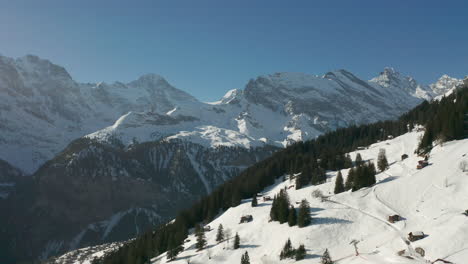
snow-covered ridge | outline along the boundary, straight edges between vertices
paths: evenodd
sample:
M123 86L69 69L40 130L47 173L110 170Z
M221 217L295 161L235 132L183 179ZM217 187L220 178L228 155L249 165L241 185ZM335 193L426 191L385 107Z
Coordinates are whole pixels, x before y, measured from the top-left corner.
M278 182L266 189L259 195L271 197L286 187L292 204L297 207L296 202L306 198L311 206L312 224L303 228L295 226L289 227L287 223L269 222L270 201L263 201L260 196L258 207L252 207L249 199L242 202L239 206L229 209L208 224L214 230L206 233L208 245L206 249L199 251L195 249L196 238L191 234L184 245L185 250L171 263L240 263L241 255L248 251L251 263L320 263L320 257L327 248L330 252L333 260L340 264L361 264L365 263L384 264L441 263L436 259L443 259L449 263L464 264L468 258L468 229L466 225L467 217L462 213L467 209L468 173L459 169L459 163L463 160L468 160L468 139L450 142L435 147L430 154L429 166L417 171L416 166L421 158L414 154L421 132L412 132L390 140L374 144L368 148L359 152L364 160L375 160L381 147L385 149L390 165L389 169L377 175L377 185L354 192L348 191L334 196L333 191L337 172L327 172L328 179L326 183L316 186L310 186L297 190L287 187L294 185L293 181ZM304 244L307 251L306 259L297 262L291 259L279 261L279 255L285 242L289 237L295 248L300 244ZM232 249L233 239L218 244L215 240L218 224L223 224L224 230L229 229L232 236L238 232L241 239L239 250ZM408 233L421 231L426 235L423 239L413 242L408 241ZM153 264L169 263L165 253L151 260ZM327 198L323 200L315 198L310 193L319 189ZM245 215L252 215L254 221L240 224L239 219ZM394 223L388 222L388 216L397 214L404 218ZM357 247L360 254L356 256L354 247L349 243L354 240L358 241ZM401 154L408 154L408 158L401 161ZM341 170L345 178L348 170ZM356 151L350 154L355 159Z
M110 138L119 138L126 146L132 143L159 140L181 139L199 143L207 147L228 146L254 147L266 144L284 146L296 141L309 139L331 129L357 123L364 123L394 118L418 104L423 99L428 99L452 89L455 80L440 81L437 85L431 87L418 85L412 78L403 76L392 70L386 69L380 76L368 81L362 80L347 71L340 70L321 76L299 73L278 73L262 76L248 82L245 89L230 90L220 101L212 103L201 102L192 96L172 86L160 75L148 74L128 83L79 83L73 80L64 68L36 56L30 55L16 59L0 56L0 158L30 174L42 164L53 157L73 140L86 135L104 141Z

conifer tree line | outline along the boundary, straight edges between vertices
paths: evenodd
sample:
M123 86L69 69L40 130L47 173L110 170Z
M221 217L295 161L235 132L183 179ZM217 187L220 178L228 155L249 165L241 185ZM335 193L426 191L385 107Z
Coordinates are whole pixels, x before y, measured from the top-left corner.
M425 125L425 133L419 145L419 149L420 153L427 153L432 147L433 143L437 142L441 143L447 141L468 138L468 118L467 120L468 112L468 86L466 83L465 86L458 89L449 96L443 98L439 101L436 101L430 104L434 109L431 117Z
M334 193L337 194L346 191L350 190L355 191L365 187L373 186L376 182L376 178L375 175L377 174L375 166L372 162L366 162L362 161L361 154L357 153L355 162L356 166L351 168L348 172L345 184L341 171L338 171L335 183ZM378 155L383 154L385 165L382 165L385 170L388 166L388 162L386 160L385 153L381 151Z
M172 222L161 225L139 236L116 251L105 256L100 262L116 264L142 264L152 258L172 249L176 252L183 246L184 241L188 234L188 230L197 224L211 221L218 213L240 204L242 199L251 198L268 186L273 184L275 180L288 174L304 172L304 180L300 180L300 184L317 184L324 180L323 172L327 170L339 170L351 167L352 163L344 153L351 152L361 146L367 146L381 140L385 140L391 135L395 137L403 134L411 130L417 125L421 124L426 126L426 130L420 144L420 151L427 151L436 140L449 140L467 137L468 128L464 125L464 117L467 113L468 105L468 88L464 87L439 101L435 101L430 103L426 101L393 121L384 121L359 126L355 125L326 133L313 140L296 143L275 153L270 157L249 167L239 175L219 186L210 194L203 197L189 208L180 212ZM355 190L375 183L375 165L367 162L358 161L356 157L355 165L345 181L345 190L351 189ZM282 205L280 211L282 221L287 222L290 207ZM299 213L296 221L299 223Z
M352 191L355 191L365 187L373 186L376 182L376 170L375 165L371 162L365 162L365 163L359 166L354 167L349 170L348 175L349 181L351 181L351 187Z

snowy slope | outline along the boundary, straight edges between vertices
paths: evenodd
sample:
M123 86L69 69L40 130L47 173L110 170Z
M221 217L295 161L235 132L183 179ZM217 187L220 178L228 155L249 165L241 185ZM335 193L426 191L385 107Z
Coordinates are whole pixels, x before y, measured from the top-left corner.
M461 159L468 159L468 140L453 141L434 148L429 159L429 166L421 170L415 168L419 158L413 154L419 140L421 132L413 132L387 141L374 144L367 149L359 151L365 161L375 159L380 148L385 148L390 165L388 170L377 175L377 185L354 192L347 192L336 195L332 195L336 172L329 172L327 183L317 186L310 186L299 190L289 189L288 193L292 203L306 198L310 203L313 222L310 226L303 228L293 227L275 222L268 222L271 202L263 202L261 198L257 207L252 208L249 200L244 200L241 205L229 209L209 224L215 230L207 232L208 248L199 252L194 249L195 237L191 234L185 244L185 249L173 263L219 263L239 263L243 252L248 251L251 263L296 263L293 259L279 261L279 254L286 240L290 238L295 248L302 242L307 250L307 258L297 263L319 263L321 254L328 248L333 259L339 264L388 263L426 263L440 258L459 264L464 264L468 258L468 229L466 223L468 217L462 215L468 203L468 175L457 168ZM216 228L220 223L234 235L237 231L241 239L241 249L235 250L226 242L215 244ZM278 183L265 190L262 194L272 196L284 188L295 183L287 181ZM422 231L428 236L421 240L409 243L407 233L415 231ZM323 202L316 198L312 198L311 193L317 188L329 197ZM387 217L394 214L400 214L405 220L392 224L386 221ZM239 224L240 216L251 214L254 220L249 223ZM354 239L358 240L359 256L355 256L354 249L349 243ZM164 254L153 259L151 263L168 263ZM414 251L418 247L424 248L426 254L423 258ZM408 159L401 161L400 156L405 153L409 155ZM396 253L401 250L405 250L404 258ZM342 171L345 178L348 172Z
M208 147L219 146L231 146L252 147L266 144L284 146L296 141L310 139L328 130L357 123L366 123L384 119L394 118L413 107L424 99L429 99L436 95L445 94L456 80L438 82L433 88L419 85L411 77L406 77L389 68L370 81L364 81L344 70L335 71L322 76L299 73L279 73L262 76L250 81L244 89L230 91L219 101L212 103L200 102L192 96L173 87L159 75L148 74L128 83L77 83L64 68L36 56L29 55L16 59L0 56L0 158L28 173L32 173L46 161L52 158L73 140L89 134L93 138L106 141L110 138L121 140L126 146L135 140L139 142L178 139L188 140Z

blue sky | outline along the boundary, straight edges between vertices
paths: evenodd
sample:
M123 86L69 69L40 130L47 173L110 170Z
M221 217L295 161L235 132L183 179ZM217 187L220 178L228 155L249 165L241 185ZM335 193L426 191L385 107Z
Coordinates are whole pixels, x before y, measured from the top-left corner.
M36 0L0 0L0 54L11 57L35 54L65 67L76 80L81 82L116 81L131 81L146 73L159 73L175 86L205 101L217 100L229 89L244 87L248 80L262 74L287 71L311 73L320 75L329 71L344 68L365 79L375 76L386 66L391 66L423 83L433 82L444 73L460 78L468 74L468 1L399 1L366 1L311 1L286 1L240 0L232 1L210 0L129 1L109 0L92 1Z

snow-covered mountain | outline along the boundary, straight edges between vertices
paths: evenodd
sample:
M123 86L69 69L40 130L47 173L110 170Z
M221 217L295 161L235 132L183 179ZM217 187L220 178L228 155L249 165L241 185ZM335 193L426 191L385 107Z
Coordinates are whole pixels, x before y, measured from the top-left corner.
M0 158L28 173L32 173L46 161L51 159L73 140L86 135L101 140L118 139L126 146L134 142L181 139L208 146L240 146L245 147L270 145L283 146L295 141L312 138L328 130L356 123L363 123L393 118L413 107L423 99L446 93L459 81L447 77L430 87L418 85L413 79L402 75L391 69L386 69L377 77L369 81L362 80L347 71L341 70L321 76L297 73L278 73L259 77L249 82L244 89L230 91L219 101L212 103L200 102L192 96L172 86L159 75L149 74L129 83L116 82L112 84L100 83L93 84L75 82L64 68L36 56L30 55L15 59L0 56Z
M467 216L463 214L467 208L468 172L461 170L459 165L462 160L468 161L468 139L449 142L435 147L430 154L429 165L421 170L415 168L421 158L414 154L423 132L414 131L395 138L374 144L365 149L349 153L354 160L358 152L364 160L375 161L380 150L385 148L390 168L376 175L377 185L354 192L349 191L335 195L333 193L337 172L331 171L327 173L327 183L315 186L308 186L298 190L290 187L295 181L279 181L267 188L260 194L258 207L252 207L250 199L243 200L241 205L228 209L208 224L213 230L206 233L208 245L205 250L198 251L195 247L196 239L193 234L189 235L184 246L185 250L173 261L169 262L163 254L151 260L151 264L176 263L240 263L241 255L248 251L251 263L320 263L320 257L327 248L335 263L346 264L371 263L378 264L449 263L464 264L468 258L468 230L466 226ZM306 199L311 205L312 225L302 228L295 226L289 228L288 223L270 222L271 201L263 201L262 196L272 197L286 187L291 203L296 207L299 200ZM93 257L101 257L106 252L115 250L115 245L103 245L102 248L90 248L71 252L57 259L54 263L90 264ZM300 262L290 259L280 260L279 255L287 238L291 239L294 248L304 244L307 252L306 258ZM233 238L220 243L216 242L216 229L220 223L232 236L238 232L240 239L240 248L236 250L232 249ZM421 231L426 235L423 239L413 242L409 241L408 233ZM400 215L403 220L392 223L388 221L388 215ZM239 223L240 217L252 214L253 222ZM358 242L357 246L360 254L356 257L354 247L349 243L354 240ZM327 198L315 198L311 193L318 190ZM401 160L402 154L408 154L408 158ZM348 170L341 170L345 178Z

